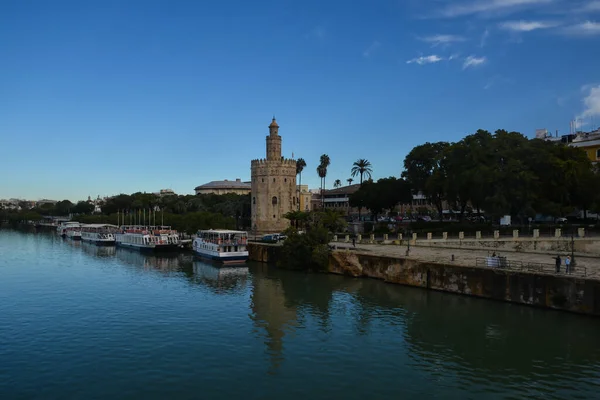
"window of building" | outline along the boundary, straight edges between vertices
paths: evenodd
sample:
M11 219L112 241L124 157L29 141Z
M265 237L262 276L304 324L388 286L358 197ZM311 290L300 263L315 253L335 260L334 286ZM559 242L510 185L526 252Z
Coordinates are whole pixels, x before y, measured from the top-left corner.
M276 215L273 215L273 218L276 218Z
M287 183L287 178L284 178L284 182Z
M262 178L262 182L264 183L264 178Z
M599 149L597 150L596 151L596 159L600 159L600 149Z
M272 204L273 206L277 205L278 201L277 197L275 196L273 197L272 198Z
M276 182L276 180L277 179L273 178L273 182Z
M256 200L254 196L253 199L253 204L256 204Z

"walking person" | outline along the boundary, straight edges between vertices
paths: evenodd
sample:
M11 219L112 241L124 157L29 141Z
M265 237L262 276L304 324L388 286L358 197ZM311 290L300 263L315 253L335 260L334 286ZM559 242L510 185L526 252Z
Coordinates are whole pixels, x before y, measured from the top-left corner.
M352 240L352 244L355 249L356 246L356 237L357 236L353 235Z
M566 272L568 275L571 271L570 267L571 263L571 259L570 256L567 256L565 260Z
M556 273L560 273L560 268L562 260L561 259L560 255L557 255L555 259Z

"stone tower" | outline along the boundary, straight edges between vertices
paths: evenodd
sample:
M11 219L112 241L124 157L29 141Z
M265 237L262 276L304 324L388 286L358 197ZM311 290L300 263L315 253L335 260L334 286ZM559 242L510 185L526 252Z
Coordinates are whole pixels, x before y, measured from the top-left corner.
M289 221L283 217L288 212L297 209L296 198L296 161L292 159L286 159L281 156L282 137L278 134L279 127L274 117L269 127L269 134L266 138L266 159L251 160L251 202L252 234L279 233L289 227Z

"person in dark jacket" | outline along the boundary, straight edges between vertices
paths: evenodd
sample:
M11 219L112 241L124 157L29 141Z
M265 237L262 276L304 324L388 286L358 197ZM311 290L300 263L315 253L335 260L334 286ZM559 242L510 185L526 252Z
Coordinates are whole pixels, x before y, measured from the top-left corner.
M562 262L560 255L557 255L555 259L556 273L558 273L560 272L561 260Z

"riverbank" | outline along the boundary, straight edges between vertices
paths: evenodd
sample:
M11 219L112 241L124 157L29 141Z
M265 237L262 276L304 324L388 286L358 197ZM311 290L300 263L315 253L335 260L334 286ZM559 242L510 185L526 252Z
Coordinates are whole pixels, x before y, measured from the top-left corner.
M420 248L411 248L411 255L407 257L396 254L391 256L381 254L381 247L401 250L399 246L381 246L373 252L360 247L356 250L344 249L332 251L329 260L328 271L333 274L380 279L392 283L446 292L572 312L596 316L600 316L600 280L587 277L572 276L516 269L492 268L485 266L465 265L466 258L455 256L454 261L449 257L444 261L435 261L424 257L420 258L414 253L428 249ZM251 243L249 247L251 260L269 263L276 263L281 246L269 244ZM449 249L435 249L439 251Z

